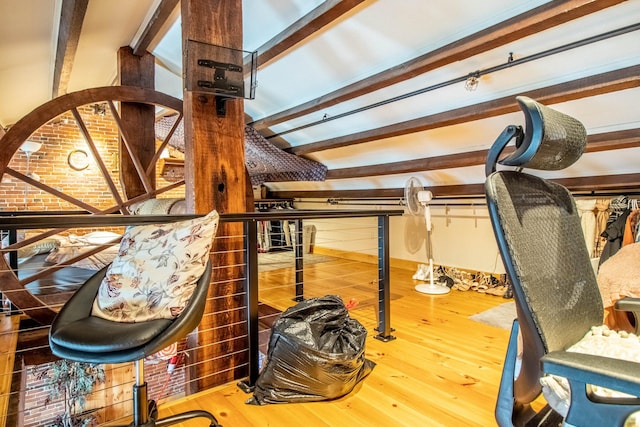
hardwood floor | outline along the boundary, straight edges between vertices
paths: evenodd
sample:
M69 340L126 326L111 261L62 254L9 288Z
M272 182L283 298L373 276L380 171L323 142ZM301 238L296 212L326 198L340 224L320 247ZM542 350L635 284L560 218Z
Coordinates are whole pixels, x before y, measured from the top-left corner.
M353 298L358 304L350 313L370 331L367 339L366 356L377 364L372 373L350 394L334 401L313 403L255 406L244 404L249 397L233 384L225 385L161 406L161 415L199 408L211 410L225 427L358 426L496 426L493 411L509 331L468 320L469 316L506 302L503 298L471 292L453 291L447 296L430 296L417 293L413 288L412 271L397 269L391 270L391 322L396 339L386 343L373 338L377 321L377 265L337 260L305 267L305 297L339 293L345 302ZM260 273L260 300L281 310L293 304L293 270L288 269ZM189 421L184 426L199 425L196 421Z

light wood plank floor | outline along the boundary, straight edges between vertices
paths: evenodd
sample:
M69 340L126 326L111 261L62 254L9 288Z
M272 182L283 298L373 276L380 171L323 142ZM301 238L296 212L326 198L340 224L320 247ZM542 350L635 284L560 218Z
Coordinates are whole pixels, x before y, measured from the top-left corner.
M506 302L503 298L471 292L453 291L447 296L430 296L417 293L413 288L412 271L392 268L391 277L392 294L391 321L396 339L386 343L372 338L377 321L377 266L343 260L305 267L305 296L309 297L333 293L340 294L346 302L353 297L359 304L350 313L371 331L367 340L366 355L377 364L372 373L348 396L329 402L252 406L244 403L250 396L239 390L235 384L229 384L161 406L161 415L199 408L212 411L225 427L358 426L495 426L493 411L509 331L468 320L469 316ZM264 273L261 277L261 300L281 310L292 304L293 286L282 283L292 283L293 271L288 270ZM202 421L185 422L184 427L201 425Z

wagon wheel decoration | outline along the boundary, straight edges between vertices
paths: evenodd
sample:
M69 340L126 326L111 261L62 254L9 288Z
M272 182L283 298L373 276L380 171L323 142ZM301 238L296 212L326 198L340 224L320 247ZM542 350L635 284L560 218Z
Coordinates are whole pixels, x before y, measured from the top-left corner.
M14 203L2 206L2 211L20 211L35 202L35 209L72 213L85 212L92 215L129 214L129 208L135 203L152 198L183 186L185 181L157 183L153 175L165 149L182 119L182 101L178 99L156 91L134 87L115 86L89 89L64 95L40 106L12 126L0 140L0 188ZM31 284L44 279L65 267L110 247L113 243L97 245L75 257L32 272L22 271L18 274L10 268L7 254L33 247L53 235L66 232L63 228L34 231L19 241L3 248L0 258L0 291L18 309L42 324L50 324L58 308L70 294L41 296L29 290ZM123 102L149 105L177 118L164 138L156 138L155 152L145 168L130 143L118 109ZM142 188L142 193L129 198L119 176L121 160L114 149L105 151L105 147L118 147L121 143L121 156L128 156ZM53 126L64 127L65 140L46 131Z

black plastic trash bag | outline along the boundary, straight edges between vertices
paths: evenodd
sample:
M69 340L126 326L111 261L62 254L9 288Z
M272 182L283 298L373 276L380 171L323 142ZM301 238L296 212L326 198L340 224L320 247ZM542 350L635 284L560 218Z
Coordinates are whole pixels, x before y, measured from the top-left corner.
M305 300L286 310L273 325L268 348L267 361L256 382L254 394L246 403L253 404L320 401L338 398L351 392L358 382L368 375L376 364L365 358L365 344L367 331L357 320L350 318L347 310L339 296L330 296Z

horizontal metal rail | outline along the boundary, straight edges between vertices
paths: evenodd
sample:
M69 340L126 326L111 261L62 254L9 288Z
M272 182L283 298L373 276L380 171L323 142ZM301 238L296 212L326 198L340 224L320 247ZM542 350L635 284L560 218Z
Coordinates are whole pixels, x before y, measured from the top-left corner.
M186 220L204 216L195 214L183 215L127 215L113 214L107 215L69 214L47 215L42 213L28 212L1 212L0 217L0 230L29 229L51 228L102 227L140 225ZM382 216L397 216L402 215L402 211L394 210L280 210L271 212L227 213L220 214L220 222L234 222L284 220L322 219L375 217Z

